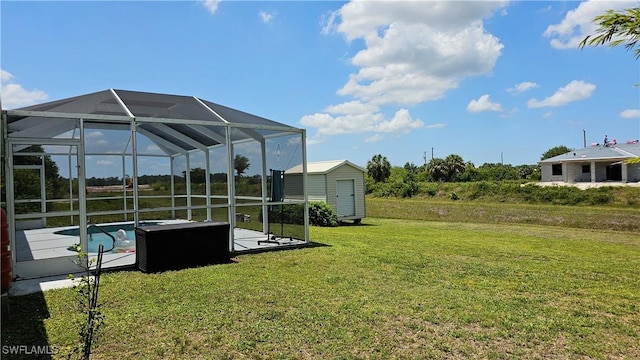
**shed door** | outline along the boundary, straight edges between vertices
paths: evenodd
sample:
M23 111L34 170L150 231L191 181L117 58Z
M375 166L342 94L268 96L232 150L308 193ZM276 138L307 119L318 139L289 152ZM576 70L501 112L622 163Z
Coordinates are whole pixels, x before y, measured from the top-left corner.
M337 198L337 216L340 217L355 216L355 182L354 178L349 180L337 180L337 186L336 190Z

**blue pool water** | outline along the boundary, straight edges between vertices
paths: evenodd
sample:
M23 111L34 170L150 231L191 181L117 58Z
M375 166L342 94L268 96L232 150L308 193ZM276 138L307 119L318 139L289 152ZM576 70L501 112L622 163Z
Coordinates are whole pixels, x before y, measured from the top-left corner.
M125 224L105 225L99 225L99 227L112 235L116 240L115 247L111 252L135 252L135 228L133 223L123 223ZM90 227L88 230L89 235L88 244L88 253L97 253L98 251L99 245L103 244L105 251L111 248L113 244L113 239L96 228ZM79 236L79 228L73 228L55 232L55 234L74 236ZM155 225L159 222L145 222L140 224L140 226L151 225Z
M97 253L100 244L103 244L105 251L111 248L113 244L113 240L107 235L101 232L99 233L95 233L89 234L88 248L88 252L93 253ZM117 237L117 233L111 233L116 239L116 246L113 251L116 252L131 252L135 251L135 230L125 230L126 235L126 239L120 239ZM127 250L134 250L132 251L125 251Z

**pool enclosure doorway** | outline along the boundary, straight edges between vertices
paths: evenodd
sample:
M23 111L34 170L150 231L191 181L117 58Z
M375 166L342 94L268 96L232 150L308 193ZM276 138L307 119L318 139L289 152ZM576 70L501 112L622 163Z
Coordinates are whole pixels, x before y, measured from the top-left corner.
M7 212L14 279L71 273L78 270L75 262L78 253L70 250L69 241L76 241L80 251L87 252L94 231L90 226L119 223L140 226L146 222L169 223L192 221L224 221L231 225L228 243L231 252L254 251L259 240L275 239L275 245L309 244L307 198L274 199L270 191L272 170L283 170L296 163L304 163L306 181L306 131L194 97L109 89L94 93L13 110L2 110L3 193L2 206ZM294 212L302 214L303 220L280 224L281 214ZM176 246L188 246L185 239L176 239Z

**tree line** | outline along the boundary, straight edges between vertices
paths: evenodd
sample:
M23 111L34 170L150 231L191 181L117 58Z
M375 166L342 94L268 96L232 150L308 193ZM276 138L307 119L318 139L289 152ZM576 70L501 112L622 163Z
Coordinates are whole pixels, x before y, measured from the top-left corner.
M404 164L403 168L408 180L439 182L457 182L515 180L540 180L540 170L538 165L514 165L499 163L485 163L477 167L471 162L465 162L461 156L456 154L451 154L444 158L434 158L424 165L419 166L408 162ZM367 174L374 182L385 182L391 174L392 167L386 157L381 154L377 154L366 164ZM542 160L572 151L567 146L561 145L550 149L541 155Z

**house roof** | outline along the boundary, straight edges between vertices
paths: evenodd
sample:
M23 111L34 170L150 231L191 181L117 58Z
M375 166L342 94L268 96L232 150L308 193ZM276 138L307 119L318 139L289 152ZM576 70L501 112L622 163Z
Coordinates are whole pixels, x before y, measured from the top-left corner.
M84 119L84 129L98 129L129 130L133 119L137 122L137 131L146 136L167 154L171 155L225 144L227 140L226 135L226 128L230 128L230 141L234 142L253 139L258 140L271 137L300 133L302 130L283 124L192 96L163 94L123 90L108 89L102 91L54 101L13 110L6 110L8 135L15 138L39 138L48 139L61 136L79 128L79 118Z
M339 167L347 165L352 167L365 173L365 169L354 164L347 160L330 160L332 161L308 162L307 165L307 174L326 174L330 172ZM285 171L285 174L295 174L302 173L302 164L299 164Z
M621 143L605 147L601 146L593 146L576 150L540 161L539 163L578 162L593 161L610 161L623 160L635 157L640 157L640 142L634 141L627 143Z

